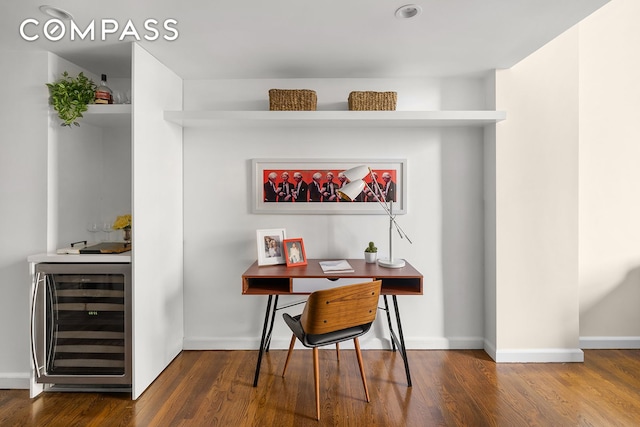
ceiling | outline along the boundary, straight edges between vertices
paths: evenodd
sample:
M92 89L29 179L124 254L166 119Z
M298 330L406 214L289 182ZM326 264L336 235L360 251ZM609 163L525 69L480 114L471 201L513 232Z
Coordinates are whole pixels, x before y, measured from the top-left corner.
M430 77L480 74L492 69L510 67L608 2L610 0L413 0L422 10L421 15L408 19L398 19L394 11L412 0L323 0L317 3L307 0L256 0L234 1L204 0L111 0L107 2L88 2L84 0L9 0L0 19L0 49L51 51L97 74L106 73L111 77L126 77L131 74L130 43L138 32L143 47L184 79L247 78L381 78ZM37 9L44 3L70 11L77 26L83 32L94 19L95 25L94 40L69 40L71 22L65 21L66 34L60 41L50 41L45 36L45 23L51 18ZM21 23L30 17L40 23L25 25L26 36L40 36L37 41L26 41L19 33ZM101 40L101 22L111 29L110 18L120 25L116 32ZM147 41L144 36L152 37L154 33L145 29L147 19L157 19L158 39ZM178 23L168 25L177 30L177 40L169 41L163 38L175 35L162 27L166 19L175 19Z

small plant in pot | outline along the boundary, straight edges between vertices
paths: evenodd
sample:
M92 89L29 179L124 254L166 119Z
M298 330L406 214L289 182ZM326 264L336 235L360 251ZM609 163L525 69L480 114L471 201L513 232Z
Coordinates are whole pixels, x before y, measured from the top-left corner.
M365 249L364 253L365 257L365 262L368 263L375 263L377 258L377 248L374 243L375 242L369 242L369 244Z
M95 96L96 84L90 79L80 72L76 78L70 77L66 70L60 79L52 83L46 83L50 93L50 100L51 104L58 114L59 118L63 121L62 126L71 126L71 124L79 126L77 119L83 117L83 112L87 111L89 104L94 102Z

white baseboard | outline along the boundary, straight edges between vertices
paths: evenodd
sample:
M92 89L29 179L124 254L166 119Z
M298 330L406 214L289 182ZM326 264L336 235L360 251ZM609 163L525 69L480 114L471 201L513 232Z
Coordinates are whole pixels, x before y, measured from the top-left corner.
M28 372L26 373L12 373L0 372L0 389L29 389L30 376Z
M495 345L481 337L430 337L405 339L405 344L408 350L449 350L483 349L494 360L500 359L505 362L520 362L525 359L534 362L574 362L583 360L582 349L640 349L640 337L619 336L621 337L581 337L579 343L581 348L571 349L508 349L496 350ZM259 342L258 338L200 337L185 337L183 343L183 349L188 350L254 350L258 348ZM384 338L374 337L370 338L366 336L360 339L362 349L389 349L391 345L388 337ZM273 338L270 349L287 349L291 338Z
M251 350L258 349L260 344L258 340L254 339L240 338L226 338L218 339L207 337L185 337L183 340L183 350ZM272 342L271 348L274 348L275 343Z
M548 349L514 349L496 350L494 359L496 363L561 363L584 362L584 354L581 348L571 349L558 349L550 348Z
M514 349L498 350L493 342L484 341L484 351L497 363L555 363L580 362L584 362L584 352L580 349Z
M635 337L621 336L617 337L597 336L591 336L587 337L580 337L580 346L584 349L640 349L640 337Z
M261 344L258 340L251 338L208 338L185 338L183 344L183 350L257 350ZM376 338L367 340L360 339L361 349L381 349L390 348L381 340ZM286 350L289 348L290 338L287 339L273 338L270 344L270 350ZM350 343L346 342L341 344L341 348L348 349L354 346Z
M551 363L580 362L584 362L584 355L582 350L595 349L640 349L640 337L630 337L626 336L614 337L581 337L579 341L580 349L522 349L514 350L509 349L497 351L493 343L485 342L484 347L485 352L497 363Z
M483 349L484 345L484 339L477 337L463 337L445 338L436 337L432 338L414 338L405 340L405 344L408 350L444 350ZM183 349L188 350L255 350L259 348L259 341L254 338L236 338L186 337L183 342ZM361 349L391 349L391 343L388 338L380 338L363 336L360 340ZM290 338L273 338L269 349L276 350L287 350L290 342ZM346 342L340 346L346 349L352 348L349 343Z
M437 338L417 338L405 339L405 344L408 350L480 350L484 348L484 339L480 337L439 337Z
M495 361L497 357L497 351L495 346L493 342L490 342L486 340L484 342L484 348L485 352L489 355L489 357Z

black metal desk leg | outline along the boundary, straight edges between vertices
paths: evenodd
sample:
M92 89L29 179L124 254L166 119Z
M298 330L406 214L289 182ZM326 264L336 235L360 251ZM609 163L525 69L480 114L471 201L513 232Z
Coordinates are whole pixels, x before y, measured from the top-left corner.
M266 347L267 339L267 332L270 314L271 314L273 296L269 294L268 299L267 306L264 320L262 333L255 373L253 386L256 387L258 382L262 358L264 352ZM277 296L276 298L276 305L277 303ZM275 308L273 311L275 315ZM273 326L271 324L271 329Z
M388 302L387 295L383 295L383 299L385 307L385 310L387 318L389 329L391 332L391 339L390 339L392 346L392 351L395 352L396 350L396 346L395 341L393 338L393 328L389 307Z
M397 296L393 294L393 301L397 324L400 341L401 352L404 362L407 379L408 385L411 388L412 384L410 373L408 360L408 356L406 352L406 349L402 327L399 309L397 301Z
M275 295L270 325L268 333L266 339L265 351L268 352L269 350L271 341L272 333L274 325L276 312L278 309L278 295Z

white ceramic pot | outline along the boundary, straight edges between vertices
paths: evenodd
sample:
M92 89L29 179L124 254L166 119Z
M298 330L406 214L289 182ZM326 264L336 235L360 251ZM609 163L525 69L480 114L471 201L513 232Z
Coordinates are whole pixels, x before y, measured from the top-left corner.
M364 252L364 256L366 264L367 263L376 263L377 255L377 253L375 252Z

